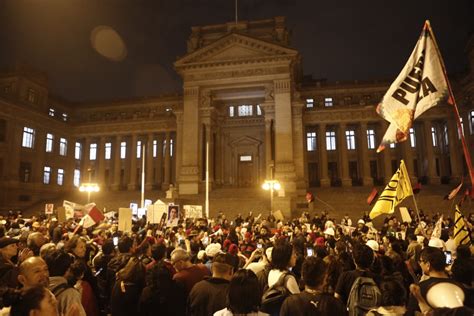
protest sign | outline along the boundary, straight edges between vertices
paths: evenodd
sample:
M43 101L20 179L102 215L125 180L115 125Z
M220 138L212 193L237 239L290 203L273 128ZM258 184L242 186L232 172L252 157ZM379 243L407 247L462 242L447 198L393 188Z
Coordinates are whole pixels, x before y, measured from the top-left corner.
M202 205L185 205L183 206L184 212L184 217L187 218L202 218Z
M54 206L54 204L48 204L50 203L46 204L45 205L45 213L46 215L50 215L53 214Z
M129 208L119 208L119 217L118 230L124 232L131 232L132 222L132 210Z

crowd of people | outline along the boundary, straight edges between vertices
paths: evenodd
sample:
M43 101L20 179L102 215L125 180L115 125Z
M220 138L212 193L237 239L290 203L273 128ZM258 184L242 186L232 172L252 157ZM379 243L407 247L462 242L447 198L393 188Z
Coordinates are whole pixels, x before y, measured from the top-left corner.
M412 216L413 222L401 222L394 216L387 216L382 227L375 228L367 213L353 220L347 214L337 221L324 211L320 213L303 213L300 217L285 221L272 216L252 215L229 218L220 212L215 218L181 218L171 225L148 224L145 216L134 220L130 233L118 231L118 217L110 218L87 229L80 226L78 218L60 222L53 216L40 216L27 219L15 212L0 218L0 315L66 315L70 316L129 315L383 315L474 315L473 277L474 273L473 248L471 242L459 246L453 238L453 220L448 216L441 222L441 230L433 233L440 214ZM466 224L473 230L474 213L466 217Z

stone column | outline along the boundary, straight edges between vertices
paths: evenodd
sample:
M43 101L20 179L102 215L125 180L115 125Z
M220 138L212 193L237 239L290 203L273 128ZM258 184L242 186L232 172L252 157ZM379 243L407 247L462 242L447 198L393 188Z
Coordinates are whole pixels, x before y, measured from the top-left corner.
M175 111L176 119L177 130L176 131L176 141L175 145L174 145L176 149L175 152L175 186L178 182L179 184L179 179L182 161L183 141L183 112L177 111Z
M306 189L308 185L307 170L307 164L306 157L305 148L304 144L306 135L304 131L303 120L303 103L297 101L292 103L292 114L293 134L294 138L293 145L294 157L293 157L297 182L297 188L302 189Z
M34 146L35 152L35 158L33 162L32 169L32 183L43 184L43 175L45 163L45 151L46 133L43 131L38 129L35 134ZM15 159L19 161L19 157Z
M163 183L163 168L164 170L163 163L163 158L164 154L163 147L163 143L164 139L162 134L158 134L156 137L157 141L157 151L156 164L155 162L156 168L156 184L158 188L161 188Z
M117 191L120 189L121 185L121 170L122 168L121 163L121 159L120 155L121 149L122 136L121 135L117 135L115 139L115 143L113 146L113 157L114 161L113 168L114 168L113 181L111 188L113 191Z
M180 169L179 182L179 194L198 194L199 190L199 169L198 165L199 149L198 151L200 141L199 140L199 87L195 86L186 86L185 84L183 101L184 105L183 112L183 134L183 148L187 149L182 151L182 165Z
M162 190L166 190L169 188L170 180L170 133L168 130L166 133L166 143L164 155L164 180L162 186Z
M206 127L206 140L209 144L209 176L210 190L211 190L213 185L214 179L214 167L213 169L214 161L214 157L213 153L214 151L214 147L213 134L211 129L211 125L210 123L205 125ZM203 168L205 171L206 162L204 159L203 164ZM206 151L206 144L203 145L204 151Z
M394 173L392 170L391 159L392 161L391 153L392 155L392 150L390 146L386 146L386 147L380 154L382 155L384 184L388 184L388 183L391 179ZM384 134L387 129L389 125L389 123L388 122L384 120L378 125L378 129L377 133L376 142L375 146L377 147L380 143Z
M402 158L405 162L405 165L411 181L412 185L416 184L417 183L417 179L414 174L414 165L412 149L411 144L410 138L409 134L407 140L397 144L401 146L401 152ZM416 133L415 136L416 138Z
M373 179L370 173L370 161L368 151L367 122L361 122L359 127L358 140L358 159L360 164L361 170L362 182L364 186L373 186Z
M97 181L102 189L105 189L105 143L106 139L105 136L101 136L98 142L97 147L97 154L98 172L96 176Z
M86 137L83 142L82 145L82 154L81 158L82 162L81 181L81 183L85 182L89 182L92 181L91 173L92 171L92 167L90 161L90 154L89 156L90 151L90 147L91 141L90 137Z
M132 134L132 137L130 147L130 177L129 182L127 187L129 191L137 190L137 137L138 139L137 134Z
M66 164L64 180L64 186L65 190L73 190L74 188L74 182L75 160L75 141L72 137L68 137L67 140L67 144L66 148L67 152L66 158Z
M222 134L221 128L218 127L216 131L215 153L216 160L215 161L216 166L215 167L215 181L216 185L221 185L222 183L222 171L221 167L222 161L220 158L221 153L222 149L221 138L221 132Z
M447 122L448 127L449 149L449 153L451 168L451 179L455 182L459 182L461 179L463 174L462 157L462 148L461 142L458 136L458 128L455 119L449 119Z
M145 189L148 190L152 190L154 185L154 174L153 176L154 168L153 147L154 134L153 133L149 133L147 138L146 147L146 151L145 149L146 154L145 167L146 171L145 182Z
M345 187L352 186L352 180L349 176L349 168L347 148L347 142L345 133L346 131L346 123L342 123L338 126L337 135L338 153L340 166L339 170L342 172L340 174L342 186Z
M330 187L330 181L328 177L328 163L326 143L326 124L320 123L317 135L318 141L319 159L318 164L319 162L320 178L320 187Z
M424 168L426 165L426 175L428 178L430 184L440 184L440 178L436 172L436 164L433 147L432 136L432 132L431 130L432 126L432 121L428 120L423 121L424 141L424 146L425 152L423 156L424 159L423 164Z
M271 180L272 176L272 170L274 163L273 164L272 153L272 118L270 117L265 117L265 152L266 174L266 178Z

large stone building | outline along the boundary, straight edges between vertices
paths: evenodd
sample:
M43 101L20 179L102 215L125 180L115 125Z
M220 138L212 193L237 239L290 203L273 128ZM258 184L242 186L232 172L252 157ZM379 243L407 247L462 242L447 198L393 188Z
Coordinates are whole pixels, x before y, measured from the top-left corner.
M177 188L180 196L196 197L204 191L206 168L206 143L209 143L209 172L211 189L248 187L258 190L265 179L277 179L282 185L282 189L275 198L275 206L289 215L310 187L344 187L384 185L398 167L400 159L404 159L413 182L435 184L455 182L467 173L452 108L446 105L433 108L416 121L410 135L410 140L387 149L378 155L375 151L388 124L375 113L375 107L391 82L328 82L303 76L302 55L290 46L289 35L283 16L271 19L197 27L193 27L188 42L188 52L173 64L183 80L183 94L96 103L78 104L50 94L46 75L20 65L0 75L0 205L3 209L22 208L66 195L82 182L98 182L104 191L138 191L140 186L142 148L145 147L146 177L145 184L146 190L165 190L172 184ZM474 118L474 45L472 37L467 49L471 71L452 81L463 121L465 135L473 156Z

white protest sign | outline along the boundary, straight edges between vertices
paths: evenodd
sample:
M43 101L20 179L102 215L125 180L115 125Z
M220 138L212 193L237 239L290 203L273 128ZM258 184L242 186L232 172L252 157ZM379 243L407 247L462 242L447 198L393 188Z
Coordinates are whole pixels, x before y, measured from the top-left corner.
M184 210L184 217L187 218L202 218L202 205L185 205L183 206Z
M119 208L119 217L118 230L124 232L131 232L132 222L132 210L129 208Z
M147 221L152 224L156 224L160 223L163 214L167 214L168 208L166 204L156 204L147 206Z
M49 215L52 214L53 214L54 206L54 204L48 204L50 203L46 204L45 205L45 214Z

